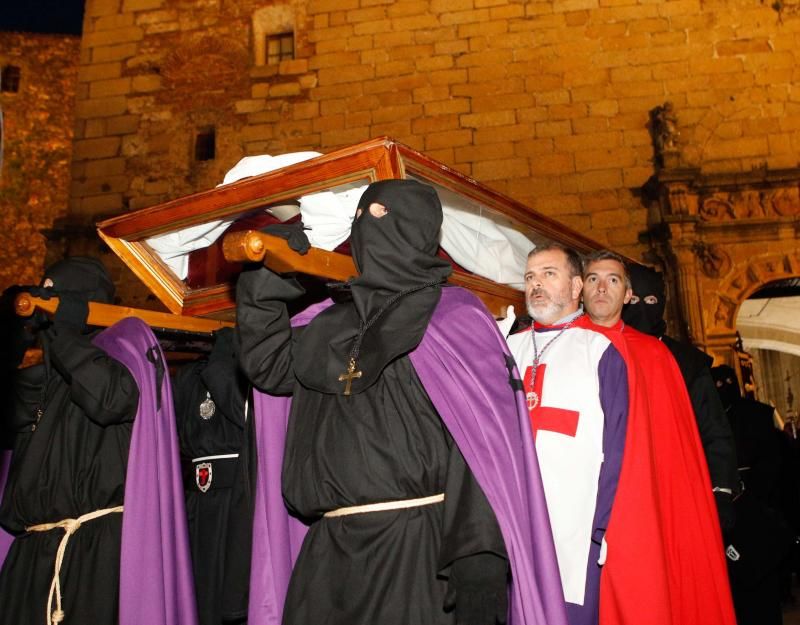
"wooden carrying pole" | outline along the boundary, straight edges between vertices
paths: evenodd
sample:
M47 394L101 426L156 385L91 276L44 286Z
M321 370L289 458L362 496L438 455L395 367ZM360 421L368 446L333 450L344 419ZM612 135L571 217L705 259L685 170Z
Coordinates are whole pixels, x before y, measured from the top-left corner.
M141 319L151 327L172 330L209 334L224 327L232 327L234 323L218 320L201 318L113 305L95 302L89 302L89 314L87 320L88 325L104 327L108 327L121 320L128 317L136 317ZM51 314L57 310L59 300L56 296L49 299L43 299L32 296L28 293L20 293L15 300L15 308L17 316L31 316L37 308Z
M311 247L307 254L301 255L290 248L284 239L258 231L248 230L226 234L223 240L223 254L228 262L262 262L267 267L278 273L298 272L333 281L344 281L358 274L351 256ZM520 291L484 278L455 271L447 282L469 289L482 300L492 314L497 317L505 317L508 304L516 305L518 310L524 310L524 294Z
M227 234L223 240L223 254L229 262L263 262L265 266L278 273L298 272L330 280L343 281L358 274L354 262L350 256L313 247L304 255L294 252L282 238L257 231L249 230Z

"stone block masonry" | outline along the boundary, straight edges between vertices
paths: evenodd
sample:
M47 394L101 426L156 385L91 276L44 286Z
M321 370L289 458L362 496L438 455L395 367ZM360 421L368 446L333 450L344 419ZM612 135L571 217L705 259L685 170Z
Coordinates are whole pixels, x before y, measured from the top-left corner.
M252 153L310 149L325 151L386 133L569 224L631 256L640 257L645 248L638 237L647 220L639 189L656 169L649 131L651 109L672 100L678 118L677 167L735 172L790 163L800 141L796 71L800 54L800 14L791 10L778 15L770 4L745 0L570 0L523 2L516 0L291 0L271 3L293 22L295 58L275 66L256 66L253 45L255 17L265 4L256 0L222 3L211 0L88 0L79 74L82 86L77 105L76 156L87 179L73 189L72 203L88 219L90 207L102 206L104 177L111 178L116 193L121 161L131 184L118 195L104 194L116 206L145 206L214 186L239 158ZM215 127L217 149L214 161L194 162L194 137L200 128Z
M47 261L47 242L43 233L67 215L70 189L72 144L75 119L75 97L79 66L80 42L79 37L10 33L2 32L0 36L0 67L15 66L20 69L19 90L0 92L0 103L4 118L3 131L4 155L0 179L0 248L2 255L0 266L0 292L12 284L37 284ZM108 76L101 71L100 75L104 79Z

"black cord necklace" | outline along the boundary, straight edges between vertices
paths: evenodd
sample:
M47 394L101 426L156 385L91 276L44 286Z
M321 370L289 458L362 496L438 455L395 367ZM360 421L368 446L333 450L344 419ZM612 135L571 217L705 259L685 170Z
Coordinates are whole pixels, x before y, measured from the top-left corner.
M363 373L361 370L356 370L358 356L363 338L366 332L382 315L388 309L401 298L412 293L437 285L445 281L444 279L436 279L424 284L412 287L399 292L394 295L387 300L374 315L365 322L361 321L358 334L355 339L349 355L349 361L347 371L339 376L338 381L346 383L343 393L346 396L351 395L351 389L352 381L362 377Z

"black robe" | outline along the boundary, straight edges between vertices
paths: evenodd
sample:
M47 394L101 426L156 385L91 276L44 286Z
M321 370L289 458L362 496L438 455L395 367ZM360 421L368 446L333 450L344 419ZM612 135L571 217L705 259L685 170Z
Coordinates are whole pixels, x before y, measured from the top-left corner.
M250 573L251 569L253 529L257 472L257 453L252 406L248 411L248 418L245 426L243 442L239 454L236 479L232 489L229 509L227 538L225 548L226 564L223 578L221 616L224 624L241 624L247 621L248 613Z
M790 555L794 542L794 536L781 511L781 475L789 468L783 465L784 458L781 449L782 433L775 429L773 422L774 408L761 402L741 398L728 407L727 414L735 440L744 490L734 503L737 517L736 527L728 534L729 542L736 551L733 559L728 552L728 565L738 625L778 625L782 622L781 609L781 579L782 567Z
M62 333L46 346L45 363L18 372L15 382L15 405L12 411L4 413L15 436L12 465L0 511L0 525L17 536L0 572L0 601L2 622L17 625L40 625L44 620L57 547L65 531L59 529L25 534L26 526L59 521L122 504L129 446L140 393L129 370L91 343L89 336ZM122 514L114 513L83 524L68 542L61 573L64 625L111 625L118 622L119 567ZM41 406L44 414L37 420L37 408Z
M284 625L365 625L452 624L454 614L443 612L449 565L457 558L486 551L505 557L505 548L494 513L424 390L406 354L387 364L375 383L362 391L347 397L314 391L302 385L293 374L292 347L304 329L291 330L285 303L239 291L237 315L243 368L255 386L268 393L293 395L282 477L284 498L291 511L312 523L293 571L283 616ZM424 497L444 492L446 502L420 507L331 518L320 518L324 512L355 505Z
M208 490L204 492L198 487L195 468L197 463L191 460L216 455L239 454L242 446L245 421L245 402L246 384L238 384L234 360L213 360L187 364L176 375L173 384L173 392L182 459L187 469L185 480L186 507L200 625L219 625L222 621L222 590L226 575L234 575L240 584L247 584L249 566L239 558L229 561L231 548L227 545L234 488L239 472L239 458L211 459L204 462L211 464L212 472ZM199 407L209 394L215 405L213 416L202 418Z

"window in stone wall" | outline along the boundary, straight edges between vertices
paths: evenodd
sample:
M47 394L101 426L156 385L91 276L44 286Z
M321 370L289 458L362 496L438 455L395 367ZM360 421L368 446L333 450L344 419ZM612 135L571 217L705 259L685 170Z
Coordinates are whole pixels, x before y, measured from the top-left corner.
M266 65L276 65L285 60L290 60L294 58L294 34L291 32L266 36Z
M19 88L21 73L19 66L7 65L2 68L2 73L0 77L0 90L3 92L8 92L15 93L19 91Z
M196 135L195 144L195 161L207 161L215 159L215 128L212 126L200 128Z
M254 53L254 62L255 66L276 65L282 60L294 58L295 50L295 20L293 8L287 4L276 4L260 8L253 13L252 22Z

